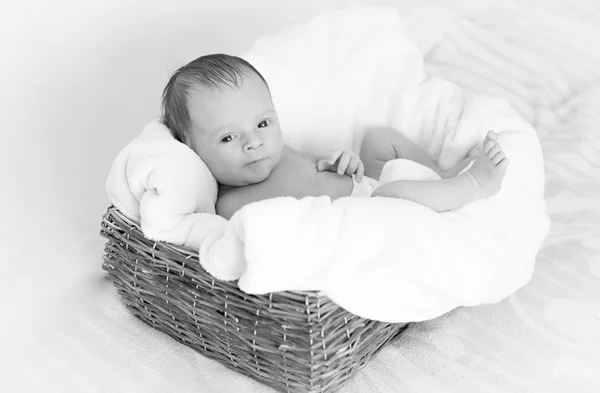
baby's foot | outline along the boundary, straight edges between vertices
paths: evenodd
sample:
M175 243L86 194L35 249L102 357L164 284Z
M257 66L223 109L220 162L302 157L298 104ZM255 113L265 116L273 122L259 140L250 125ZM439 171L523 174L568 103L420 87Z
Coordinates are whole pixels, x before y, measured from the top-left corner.
M489 131L483 143L481 153L470 168L465 174L482 198L493 196L499 192L505 175L509 160L505 155L497 141L497 135L494 131Z
M474 160L477 158L481 150L481 146L477 146L471 150L466 157L462 160L456 165L448 170L442 171L439 174L441 178L449 178L457 176Z

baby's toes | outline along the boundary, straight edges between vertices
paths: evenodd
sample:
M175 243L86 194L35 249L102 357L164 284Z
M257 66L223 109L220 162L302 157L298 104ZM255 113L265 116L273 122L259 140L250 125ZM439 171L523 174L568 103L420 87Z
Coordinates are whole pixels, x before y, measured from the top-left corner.
M486 155L491 158L493 156L492 154L492 150L499 144L495 141L490 141L486 142L483 148Z
M507 168L510 162L510 159L508 158L503 158L497 165L496 163L496 168L497 168L502 171L506 171Z
M495 145L489 150L487 154L490 159L494 158L494 156L495 156L502 151L500 145L496 143L495 144Z
M493 142L495 138L493 138L493 132L489 130L485 137L483 142L482 143L483 150L486 151L486 146L491 145L491 142Z
M500 151L492 157L492 162L494 165L498 165L505 157L505 153L502 151Z

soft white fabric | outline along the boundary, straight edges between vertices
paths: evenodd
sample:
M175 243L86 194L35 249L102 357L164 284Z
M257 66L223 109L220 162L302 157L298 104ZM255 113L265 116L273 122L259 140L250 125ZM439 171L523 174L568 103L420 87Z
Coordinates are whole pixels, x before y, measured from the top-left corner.
M197 155L185 145L175 140L166 127L157 121L153 121L144 128L141 134L118 154L113 163L106 181L106 188L110 201L128 217L140 223L144 234L148 239L167 241L175 244L198 248L202 242L206 234L228 224L226 219L215 215L215 203L217 195L217 183L207 167Z
M385 321L417 321L436 317L458 306L496 302L511 294L530 280L536 254L549 227L543 196L544 175L541 149L534 130L501 99L470 96L452 84L439 79L426 79L419 53L404 35L398 15L390 8L359 8L324 14L306 24L258 41L246 56L269 81L287 143L303 151L319 155L332 146L358 149L364 128L370 126L394 126L422 146L445 168L453 166L492 129L499 133L499 140L511 162L501 192L495 197L473 203L460 210L441 214L409 201L380 198L342 198L332 203L329 197L296 199L278 198L247 205L231 218L227 230L209 235L200 248L200 263L216 278L228 280L239 279L239 288L250 293L263 293L286 290L322 290L334 301L354 314Z
M385 183L396 180L440 180L441 178L438 173L427 167L410 160L404 159L398 159L387 162L384 166L380 178L380 183ZM467 170L471 165L470 163L461 173Z
M375 189L380 185L380 182L372 178L365 176L363 176L360 182L357 180L356 175L352 175L353 187L352 191L350 195L352 197L370 197Z

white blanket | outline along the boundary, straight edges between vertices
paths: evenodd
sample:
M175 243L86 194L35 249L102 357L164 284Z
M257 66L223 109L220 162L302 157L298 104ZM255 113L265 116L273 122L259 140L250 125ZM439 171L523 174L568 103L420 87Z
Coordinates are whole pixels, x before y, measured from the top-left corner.
M358 315L385 321L418 321L437 317L456 307L500 301L528 282L531 277L535 256L549 227L543 196L544 175L541 149L533 128L523 120L502 100L471 96L446 81L426 78L419 53L404 35L397 13L388 7L346 10L323 15L306 24L274 36L260 39L246 56L269 81L287 144L309 153L320 154L334 147L358 148L365 128L371 126L393 126L425 148L443 169L452 166L491 129L498 131L500 142L511 161L501 192L495 197L474 203L457 211L440 214L409 201L380 198L343 198L333 202L327 197L296 199L278 198L250 204L235 214L227 225L216 225L212 231L202 231L200 262L216 278L227 280L239 279L239 287L250 294L289 290L320 290L341 306Z
M127 145L118 155L113 162L106 181L106 187L110 202L128 217L140 223L144 235L149 239L167 241L175 244L198 248L207 234L217 228L227 225L227 220L215 215L215 203L217 195L217 183L205 164L192 150L172 137L168 129L157 121L153 121L145 127L140 136Z

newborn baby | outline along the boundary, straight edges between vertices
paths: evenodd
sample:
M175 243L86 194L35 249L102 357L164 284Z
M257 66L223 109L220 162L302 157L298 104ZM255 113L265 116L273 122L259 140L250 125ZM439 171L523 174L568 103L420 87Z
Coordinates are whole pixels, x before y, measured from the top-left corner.
M475 200L492 196L499 191L509 161L502 152L495 133L489 132L481 147L476 147L454 168L444 171L420 148L394 129L370 129L365 135L359 157L349 151L336 151L330 157L318 158L298 152L283 143L282 134L267 82L253 66L240 58L219 53L198 58L175 72L164 89L162 122L169 128L176 139L190 147L205 163L219 184L216 213L228 219L245 204L265 199L283 196L301 197L326 195L334 199L347 196L377 196L407 199L429 207L438 212L457 209ZM409 159L432 169L441 176L441 180L423 181L397 180L379 186L378 180L385 162L397 158ZM469 170L460 174L474 158L475 161Z

